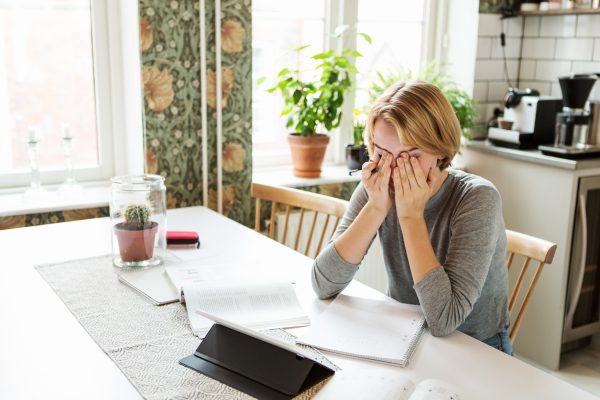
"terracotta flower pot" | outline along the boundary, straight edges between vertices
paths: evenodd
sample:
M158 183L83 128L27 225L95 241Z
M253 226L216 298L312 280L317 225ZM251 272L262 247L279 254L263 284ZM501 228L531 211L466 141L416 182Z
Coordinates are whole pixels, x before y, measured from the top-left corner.
M114 230L117 237L121 259L126 262L135 262L148 260L153 257L154 245L155 237L158 230L158 223L153 221L143 227L145 229L137 230L133 230L126 224L121 222L114 226Z
M362 168L362 165L369 160L368 150L366 146L356 147L352 145L346 145L346 164L349 170Z
M299 134L293 133L288 136L288 142L291 148L292 160L294 168L294 175L299 177L314 178L320 177L321 171L321 167L329 140L329 136L322 134L318 134L304 137Z

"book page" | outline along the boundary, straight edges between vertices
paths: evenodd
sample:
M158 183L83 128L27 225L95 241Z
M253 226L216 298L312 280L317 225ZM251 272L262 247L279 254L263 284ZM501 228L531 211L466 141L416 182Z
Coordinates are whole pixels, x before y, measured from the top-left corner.
M306 332L298 338L297 342L333 352L403 365L406 364L421 334L425 321L419 307L402 304L390 298L383 300L376 300L344 295L338 295L336 299L331 303Z
M278 328L309 325L309 320L299 303L292 284L288 282L266 282L248 281L240 283L220 282L194 282L182 285L189 317L194 333L204 335L212 325L212 321L194 312L199 309L236 323L257 329Z
M276 275L272 272L265 272L258 266L235 263L210 263L195 261L191 261L167 266L166 269L167 275L179 294L184 284L221 281L229 282L234 281L249 281L256 280L260 277L269 276L270 281L285 281L286 276L284 274Z
M360 369L358 370L349 370L337 371L334 375L317 394L314 398L315 400L338 399L370 400L374 399L383 400L408 400L415 387L414 383L410 379L395 371L367 369Z

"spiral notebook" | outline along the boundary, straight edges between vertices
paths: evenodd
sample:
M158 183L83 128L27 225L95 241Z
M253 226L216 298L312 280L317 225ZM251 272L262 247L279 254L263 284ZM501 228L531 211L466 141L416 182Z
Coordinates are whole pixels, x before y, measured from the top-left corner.
M425 327L425 320L418 306L402 304L390 298L382 300L376 300L344 295L339 295L315 321L307 331L297 339L297 343L305 344L324 350L351 356L375 360L402 366L406 366L420 338Z

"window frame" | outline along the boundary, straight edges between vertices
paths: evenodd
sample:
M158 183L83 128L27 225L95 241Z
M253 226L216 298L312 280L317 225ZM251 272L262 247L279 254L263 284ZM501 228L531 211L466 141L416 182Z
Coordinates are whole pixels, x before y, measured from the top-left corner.
M139 23L131 24L132 18L139 19L137 0L91 0L90 5L96 121L99 166L79 169L74 165L73 174L79 183L99 181L106 181L114 175L128 173L142 173L144 168L142 118L139 113L143 113L142 93L141 89L139 41ZM15 189L29 186L31 179L31 172L26 171L0 174L0 189ZM67 171L63 168L39 170L40 183L45 186L64 183ZM125 135L117 135L116 132L129 132ZM131 44L135 45L135 51L131 51ZM131 110L137 113L132 115Z
M422 48L421 55L421 66L431 61L435 61L437 65L441 65L445 55L447 22L444 11L448 5L446 0L425 0L424 9L424 26L421 43ZM355 26L358 22L358 0L325 0L325 30L324 35L326 39L324 45L325 52L331 49L341 49L345 47L356 47L357 41L357 35L346 35L341 39L333 37L336 27L342 25ZM345 163L345 145L352 142L352 119L356 96L354 85L346 98L342 110L342 119L339 127L329 132L330 143L326 151L324 163L341 164ZM253 152L253 168L262 169L272 169L291 165L291 157L285 152L262 152L259 161Z

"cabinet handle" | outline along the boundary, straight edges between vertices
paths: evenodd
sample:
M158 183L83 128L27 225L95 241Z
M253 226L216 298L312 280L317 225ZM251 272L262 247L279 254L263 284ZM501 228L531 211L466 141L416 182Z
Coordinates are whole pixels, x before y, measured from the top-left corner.
M579 264L579 269L576 276L576 284L574 290L568 303L568 310L565 321L565 329L572 329L574 313L579 300L585 271L585 266L587 251L587 223L586 202L585 195L580 193L579 196L580 208L579 206L581 221L582 240L581 251L581 260Z

